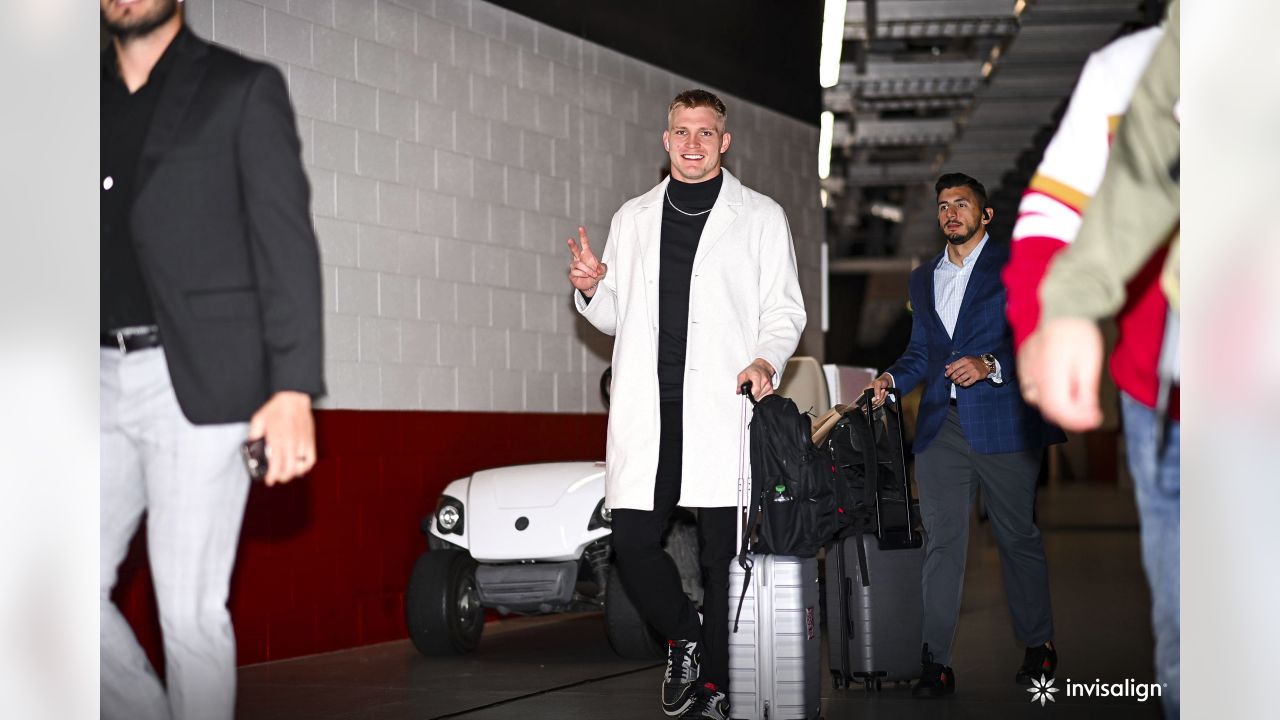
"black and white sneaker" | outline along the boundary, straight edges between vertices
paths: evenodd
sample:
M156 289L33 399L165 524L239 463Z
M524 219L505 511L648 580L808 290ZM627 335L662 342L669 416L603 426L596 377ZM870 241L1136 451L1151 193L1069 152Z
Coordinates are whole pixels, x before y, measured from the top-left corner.
M672 640L668 642L668 654L662 689L662 706L665 714L672 717L680 716L692 704L695 686L700 674L701 652L696 641Z
M725 693L717 690L715 685L711 683L706 683L696 688L693 694L691 703L680 718L697 718L719 720L726 720L729 716L729 704Z

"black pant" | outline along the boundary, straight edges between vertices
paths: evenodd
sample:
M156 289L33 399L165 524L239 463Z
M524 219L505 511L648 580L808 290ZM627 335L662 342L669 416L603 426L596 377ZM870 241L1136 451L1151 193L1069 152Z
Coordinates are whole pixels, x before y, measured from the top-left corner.
M728 693L728 586L729 564L734 552L736 527L735 507L699 508L697 522L704 593L703 621L700 625L696 609L683 590L678 569L672 559L662 548L662 538L679 499L681 489L682 423L682 402L660 402L661 435L653 510L615 509L612 514L612 540L619 577L625 590L642 617L666 639L699 641L702 652L702 681L715 683L720 690Z

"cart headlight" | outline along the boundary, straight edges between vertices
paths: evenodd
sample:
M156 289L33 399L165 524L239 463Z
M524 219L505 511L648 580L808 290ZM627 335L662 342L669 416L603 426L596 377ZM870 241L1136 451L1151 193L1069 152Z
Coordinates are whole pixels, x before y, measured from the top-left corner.
M593 512L587 528L589 531L604 527L611 527L611 510L604 506L604 499L602 498Z
M460 514L455 507L451 505L442 507L438 514L438 521L441 529L447 532L452 531L461 519Z
M441 534L456 534L461 535L463 531L463 507L461 502L454 498L447 496L442 496L435 514L437 529Z

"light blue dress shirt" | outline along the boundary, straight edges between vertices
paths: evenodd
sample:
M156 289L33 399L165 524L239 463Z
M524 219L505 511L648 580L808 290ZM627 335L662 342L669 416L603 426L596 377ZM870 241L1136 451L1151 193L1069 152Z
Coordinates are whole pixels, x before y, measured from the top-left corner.
M974 268L990 236L985 233L983 238L970 254L964 258L960 267L954 264L945 250L934 270L933 277L935 296L935 309L949 336L953 336L963 299ZM1002 383L1001 369L997 360L995 371L989 379L998 384ZM956 386L952 383L950 391L952 399L956 397Z

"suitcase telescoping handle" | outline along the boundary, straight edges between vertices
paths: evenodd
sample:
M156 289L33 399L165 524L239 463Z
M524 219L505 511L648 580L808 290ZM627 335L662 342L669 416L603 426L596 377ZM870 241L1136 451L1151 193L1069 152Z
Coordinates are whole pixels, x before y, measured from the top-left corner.
M743 397L741 412L740 431L740 459L738 479L738 498L736 532L735 556L740 556L742 551L744 523L744 514L748 508L746 495L749 487L750 469L748 431L751 408L756 402L752 394L752 383L748 380L741 385L739 392Z
M901 417L900 391L896 388L888 388L883 411L889 426L889 436L885 440L891 455L890 461L902 470L904 509L906 520L907 544L915 544L915 534L911 514L911 502L910 479L906 469ZM877 523L877 532L883 540L884 533L880 522L881 514L881 502L878 479L878 469L872 466L877 464L874 419L874 390L869 388L864 391L861 403L866 413L870 431L867 476L867 482L875 488L875 504ZM889 409L892 404L893 410Z
M917 539L911 512L912 504L912 497L909 474L907 470L902 422L902 407L899 391L894 387L890 392L894 402L894 408L892 412L886 411L886 419L891 428L891 434L888 440L889 448L897 467L902 470L904 507L906 526L906 542L913 547Z
M751 392L752 384L749 380L739 387L739 393L743 396L741 415L740 442L740 460L738 480L738 499L736 523L735 558L744 571L744 578L732 629L734 633L738 631L743 602L750 583L753 566L753 561L744 550L744 516L748 511L748 496L751 490L749 429L749 417L753 411L751 408L756 402Z

